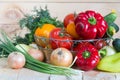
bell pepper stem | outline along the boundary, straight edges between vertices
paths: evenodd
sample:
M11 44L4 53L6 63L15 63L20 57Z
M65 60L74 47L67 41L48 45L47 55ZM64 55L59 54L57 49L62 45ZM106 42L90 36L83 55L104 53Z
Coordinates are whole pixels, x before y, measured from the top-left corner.
M86 51L84 53L83 51L83 56L85 59L89 57L90 57L90 52Z
M107 55L105 54L107 53L106 49L102 49L98 51L100 52L99 53L101 57L102 58Z
M96 21L97 22L95 18L94 17L90 17L89 19L88 17L88 22L93 25L96 25Z

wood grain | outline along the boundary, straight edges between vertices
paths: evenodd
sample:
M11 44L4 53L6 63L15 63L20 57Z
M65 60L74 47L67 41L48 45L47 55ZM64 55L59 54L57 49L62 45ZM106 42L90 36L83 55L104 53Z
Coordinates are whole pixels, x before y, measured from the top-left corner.
M0 79L3 80L67 80L65 76L55 75L46 74L34 71L26 68L18 69L12 69L8 66L7 62L7 58L0 58ZM80 70L75 70L79 73L77 75L73 76L72 75L73 80L120 80L120 73L112 73L97 71L94 70L90 71L81 72Z

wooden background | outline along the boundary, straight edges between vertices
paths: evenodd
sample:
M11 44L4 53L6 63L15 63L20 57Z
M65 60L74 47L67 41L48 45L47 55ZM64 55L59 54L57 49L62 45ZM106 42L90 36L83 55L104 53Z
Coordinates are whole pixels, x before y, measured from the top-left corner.
M30 14L34 7L39 7L37 8L41 7L43 8L47 5L48 8L50 12L53 17L58 17L59 20L63 20L64 16L69 13L74 12L79 12L84 11L89 9L94 10L101 13L103 16L109 13L113 9L115 9L117 11L118 17L116 21L117 24L120 25L120 21L119 23L120 17L120 1L118 0L89 0L89 2L86 1L88 0L71 0L67 1L63 0L0 0L0 29L1 29L7 32L10 36L14 36L16 33L17 35L20 34L21 36L21 33L23 34L28 31L24 30L26 31L22 30L22 32L21 30L18 23L20 19L24 17L24 14ZM120 33L119 31L115 36L116 37L120 37L119 35Z

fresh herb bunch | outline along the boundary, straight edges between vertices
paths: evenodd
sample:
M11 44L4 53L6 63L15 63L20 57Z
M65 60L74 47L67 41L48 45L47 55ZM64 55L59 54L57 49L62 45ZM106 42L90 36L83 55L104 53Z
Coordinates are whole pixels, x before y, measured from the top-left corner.
M31 32L27 34L26 33L25 38L22 38L19 36L16 37L16 41L19 43L29 44L33 42L34 42L34 33L37 27L41 27L42 25L47 23L55 25L57 27L63 27L63 23L61 21L57 20L57 17L54 18L52 17L51 16L48 9L47 10L47 5L44 10L43 8L42 10L41 6L40 9L38 9L35 7L33 11L35 14L33 15L25 15L25 18L21 19L19 23L21 28L27 27L30 31Z

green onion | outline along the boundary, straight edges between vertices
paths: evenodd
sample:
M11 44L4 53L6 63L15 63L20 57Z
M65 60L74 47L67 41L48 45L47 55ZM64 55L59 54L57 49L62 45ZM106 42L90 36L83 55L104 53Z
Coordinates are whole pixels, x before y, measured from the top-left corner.
M66 79L72 79L71 76L72 75L76 75L77 73L74 69L67 67L65 67L55 66L47 63L41 62L37 60L32 57L25 51L24 52L19 50L20 49L17 49L10 39L8 37L4 32L1 32L2 36L2 37L0 40L1 45L0 43L0 48L2 48L9 53L16 51L20 52L25 56L26 60L26 62L25 67L30 69L33 70L44 73L51 74L64 75L68 78Z

